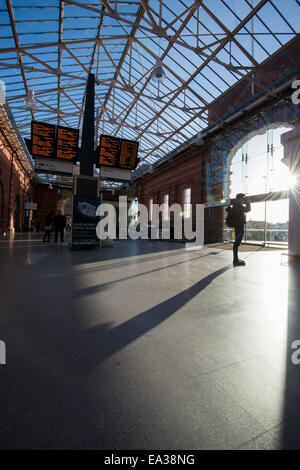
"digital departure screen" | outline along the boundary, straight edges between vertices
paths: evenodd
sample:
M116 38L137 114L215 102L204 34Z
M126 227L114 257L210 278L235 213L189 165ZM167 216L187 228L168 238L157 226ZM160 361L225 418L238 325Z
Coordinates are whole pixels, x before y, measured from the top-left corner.
M120 144L121 139L111 136L101 135L100 141L99 158L99 165L114 167L118 167L119 160Z
M56 159L74 161L77 159L78 153L79 131L76 129L40 122L32 121L31 126L31 147L28 141L28 148L33 157L43 157L52 159Z
M121 168L130 169L134 169L136 166L136 162L138 150L139 143L135 141L123 140L122 138L119 160L119 165Z
M55 129L55 125L40 122L32 121L31 130L31 146L32 156L39 157L56 158L56 146Z
M56 156L58 159L73 160L77 159L78 151L78 147L79 133L78 129L69 128L61 126L57 126L57 152Z
M137 160L137 156L139 143L137 142L105 135L101 135L100 141L99 154L99 159L98 166L105 166L128 169L133 170L136 166Z

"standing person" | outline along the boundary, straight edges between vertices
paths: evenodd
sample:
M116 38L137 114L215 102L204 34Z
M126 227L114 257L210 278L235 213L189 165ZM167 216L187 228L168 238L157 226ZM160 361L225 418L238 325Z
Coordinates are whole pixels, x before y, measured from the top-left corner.
M52 211L46 216L45 227L45 233L43 238L43 242L50 242L50 235L52 230L53 222L53 217L54 211Z
M60 233L60 239L62 243L64 240L64 229L66 225L66 219L64 215L63 216L60 210L57 215L54 217L54 221L53 224L55 228L55 242L59 241L58 240L58 233Z
M230 205L226 210L228 214L227 218L231 219L229 226L233 227L235 231L235 241L233 247L233 266L244 266L246 263L238 258L238 249L242 241L244 234L244 228L246 223L246 219L245 214L251 210L250 202L246 198L244 193L238 193L235 200L232 201L232 208Z

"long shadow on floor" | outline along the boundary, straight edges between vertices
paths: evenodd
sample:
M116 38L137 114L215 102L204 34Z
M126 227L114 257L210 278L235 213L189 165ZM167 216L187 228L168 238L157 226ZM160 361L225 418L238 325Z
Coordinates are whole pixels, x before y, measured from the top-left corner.
M110 329L108 325L95 326L81 334L77 341L79 350L84 350L86 353L84 358L88 367L93 368L100 362L106 359L137 339L162 323L179 310L187 303L207 287L216 278L232 268L232 263L210 274L199 281L189 288L186 289L169 299L143 312L131 319L114 328Z
M116 240L113 247L103 247L98 250L88 251L81 251L75 252L72 260L72 264L77 265L77 264L98 262L100 260L106 260L120 259L126 257L126 258L163 252L184 249L185 245L184 243L155 240L133 240L130 239L126 240Z
M218 252L212 252L199 256L194 257L186 260L164 266L148 271L146 271L121 278L94 286L81 289L79 289L74 293L74 297L81 297L85 296L92 295L99 292L109 288L118 283L134 279L151 274L172 268L179 265L185 264L191 262L197 261L200 259L218 254ZM117 267L114 265L109 265L108 267L106 266L102 267L102 266L97 269L90 268L89 271L90 273L90 269L97 272L101 271L106 268ZM127 263L135 265L137 263ZM147 258L144 262L149 260ZM167 257L165 255L164 259ZM142 262L141 260L138 262Z
M92 371L103 361L168 319L202 291L215 279L231 268L231 264L215 271L173 297L145 311L116 327L108 323L86 329L85 320L89 323L93 315L94 306L73 296L82 278L66 277L62 283L60 278L53 278L49 283L49 278L41 277L44 268L38 264L30 267L23 267L18 276L22 276L17 294L10 278L3 278L2 314L0 318L1 334L7 343L7 364L1 371L0 406L1 416L0 449L51 449L115 448L116 433L119 425L118 404L115 399L115 395L126 395L126 390L122 391L118 382L109 381L106 390L102 381L99 387L101 398L92 391L94 386ZM108 317L105 306L100 304L96 306L99 316ZM126 409L122 425L126 427L127 412L132 412ZM117 389L111 398L113 386ZM127 436L122 441L126 447ZM128 401L127 397L123 396L124 402ZM111 415L116 410L113 421ZM119 412L124 414L124 408ZM115 371L111 370L113 376Z

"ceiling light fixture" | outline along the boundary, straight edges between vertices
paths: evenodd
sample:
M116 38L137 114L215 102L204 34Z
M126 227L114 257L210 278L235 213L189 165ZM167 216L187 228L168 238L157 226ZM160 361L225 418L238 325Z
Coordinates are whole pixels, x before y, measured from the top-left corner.
M25 107L29 109L33 109L36 108L37 104L35 99L34 96L34 91L29 89L25 98L24 99L24 103Z
M199 146L199 147L204 145L204 141L202 137L202 133L200 131L197 135L197 136L194 142L195 144L195 145Z
M163 82L165 80L166 76L162 66L163 65L161 59L159 58L157 58L155 67L151 75L151 78L154 82L159 83Z

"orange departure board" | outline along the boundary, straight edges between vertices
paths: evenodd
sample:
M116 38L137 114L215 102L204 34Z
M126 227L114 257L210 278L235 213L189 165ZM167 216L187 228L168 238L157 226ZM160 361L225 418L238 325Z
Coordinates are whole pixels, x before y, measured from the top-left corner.
M123 139L122 138L119 160L119 167L122 168L129 169L133 169L136 167L136 163L138 148L139 143L135 141L131 141Z
M121 139L114 137L105 135L101 135L100 141L99 158L99 165L114 167L118 167L119 160L120 142Z
M31 132L32 156L39 157L56 158L56 148L55 129L55 125L40 122L32 121Z
M78 154L78 147L79 133L78 129L69 128L61 126L57 126L57 152L56 157L59 159L71 160L75 160Z

